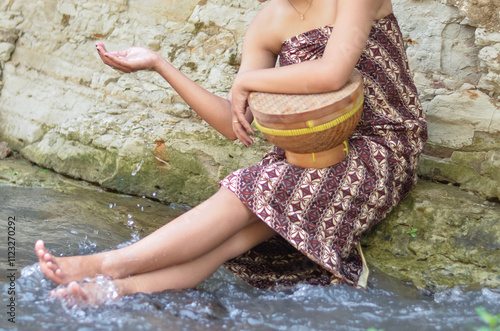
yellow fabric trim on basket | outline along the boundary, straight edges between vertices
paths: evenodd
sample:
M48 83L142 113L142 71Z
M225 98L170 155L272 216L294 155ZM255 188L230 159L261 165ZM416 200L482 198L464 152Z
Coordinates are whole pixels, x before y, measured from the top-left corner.
M310 128L294 129L286 129L282 130L278 129L271 129L263 126L258 123L255 118L255 124L258 129L262 132L266 134L270 134L276 136L296 136L319 132L327 130L345 121L351 117L362 107L364 101L363 97L360 102L349 112L331 121L315 127L313 126L311 121L306 122Z
M344 144L344 148L343 151L345 152L346 156L347 157L349 153L348 143L349 142L345 141L342 143Z

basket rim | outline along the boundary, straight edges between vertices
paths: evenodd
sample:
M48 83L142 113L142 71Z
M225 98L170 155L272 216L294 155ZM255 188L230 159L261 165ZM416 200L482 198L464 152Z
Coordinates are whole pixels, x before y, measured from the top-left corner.
M343 87L338 90L334 91L318 93L310 93L309 96L320 96L320 102L313 107L307 107L295 112L285 113L267 111L263 108L257 106L260 102L261 96L285 96L289 98L296 98L296 101L302 100L303 94L274 93L253 91L249 94L248 105L255 118L257 118L266 123L290 123L301 122L307 119L315 119L323 117L328 113L340 111L346 107L352 102L358 99L364 95L364 87L362 74L355 68L348 81ZM335 102L331 103L330 96L337 96L342 90L353 90L339 99L334 98Z
M286 137L300 136L308 134L321 132L332 128L344 122L353 116L362 108L364 101L364 95L360 99L360 100L356 106L352 110L330 121L320 125L314 126L312 125L312 121L307 121L309 128L293 129L274 129L262 126L255 117L254 120L256 126L263 134L267 134L275 136Z

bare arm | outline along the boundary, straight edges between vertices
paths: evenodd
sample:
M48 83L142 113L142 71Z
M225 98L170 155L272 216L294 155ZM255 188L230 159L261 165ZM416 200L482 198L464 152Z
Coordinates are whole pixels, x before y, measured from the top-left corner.
M377 0L345 0L338 2L338 10L335 25L322 58L312 61L306 61L296 65L277 68L256 70L249 71L239 76L236 83L253 91L262 91L278 93L309 93L328 92L339 89L346 83L364 48L374 19L379 7Z
M346 83L364 48L373 22L385 0L338 0L337 11L335 25L322 58L285 67L249 70L238 74L233 85L233 97L232 110L245 129L250 131L250 125L243 118L244 108L249 91L257 91L279 93L294 93L301 94L327 92L339 89ZM243 59L245 59L245 52L250 54L259 43L255 41L266 32L258 29L265 24L261 23L250 27L248 34L248 41L243 50ZM245 131L236 131L240 140L244 139Z
M145 48L135 47L126 50L114 52L108 52L102 43L97 43L96 47L99 54L104 63L119 70L127 73L142 70L153 70L159 73L177 92L197 114L218 131L226 137L232 140L237 139L231 123L232 117L230 101L215 95L198 85L169 63L158 55L157 53Z

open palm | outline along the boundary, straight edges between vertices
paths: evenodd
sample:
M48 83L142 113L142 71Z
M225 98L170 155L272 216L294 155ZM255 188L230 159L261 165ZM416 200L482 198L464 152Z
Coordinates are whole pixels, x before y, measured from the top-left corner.
M107 51L103 43L97 43L96 46L99 56L105 64L111 67L127 73L144 70L154 69L158 63L160 58L157 53L149 49L141 47L131 47L129 49L111 52Z

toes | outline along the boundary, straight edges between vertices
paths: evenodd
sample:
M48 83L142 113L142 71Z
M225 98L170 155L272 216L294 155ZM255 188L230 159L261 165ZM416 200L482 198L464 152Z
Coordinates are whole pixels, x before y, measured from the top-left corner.
M50 279L55 282L56 282L54 276L54 271L47 266L48 265L44 263L40 263L39 266L42 273Z
M43 240L37 240L35 244L35 250L37 250L37 251L41 249L44 249L44 244Z
M35 251L39 259L39 262L42 263L46 263L54 261L52 256L45 247L44 244L45 243L41 240L38 240L35 244Z
M78 297L86 301L90 300L89 299L87 294L80 284L74 281L72 282L70 282L67 287L69 293L74 296L77 297Z
M46 262L46 266L55 273L59 270L61 269L58 266L58 265L51 261L47 261L49 262Z
M44 256L47 252L45 248L43 240L38 240L35 244L35 251L39 259L43 259Z
M43 274L55 283L58 284L62 284L66 281L64 281L64 276L63 272L59 267L59 266L51 261L45 262L42 260L39 264L40 269Z
M50 292L50 297L57 297L62 298L66 297L70 293L66 287L58 287Z
M62 269L58 268L54 271L54 272L57 277L62 278L63 278L64 274L63 276L63 272Z
M44 254L45 256L45 251L44 251L40 249L41 250L37 250L36 253L39 259L43 259Z
M47 252L45 252L45 253L42 257L42 259L46 262L52 262L53 259L51 254Z
M68 292L74 295L80 295L82 291L82 289L80 285L77 282L73 281L74 282L70 282L67 286Z

